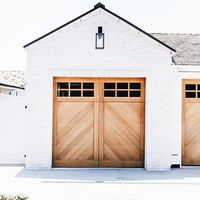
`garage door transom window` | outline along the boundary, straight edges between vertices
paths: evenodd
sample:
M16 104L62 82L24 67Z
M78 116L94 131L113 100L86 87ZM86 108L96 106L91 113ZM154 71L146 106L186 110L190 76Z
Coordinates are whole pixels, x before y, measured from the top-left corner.
M57 97L94 97L94 83L92 82L58 82L57 85Z
M200 98L200 84L185 84L185 98Z
M141 83L133 82L108 82L104 83L104 97L141 97Z

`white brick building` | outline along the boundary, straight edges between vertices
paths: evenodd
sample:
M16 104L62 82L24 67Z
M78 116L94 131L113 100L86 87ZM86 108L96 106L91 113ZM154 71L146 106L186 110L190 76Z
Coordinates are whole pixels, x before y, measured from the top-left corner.
M193 107L187 108L192 105L198 113L198 89L200 81L200 67L192 65L192 60L188 66L181 65L181 59L176 55L176 50L163 40L162 35L156 34L149 34L122 18L108 10L101 4L97 4L93 9L47 34L24 46L28 55L28 75L27 86L28 108L28 141L25 164L27 168L44 168L73 166L114 167L144 167L148 170L168 170L173 165L200 165L200 149L196 143L200 142L196 134L200 132L198 116L193 119L187 119L188 112L194 112ZM196 129L192 131L189 126L191 120ZM184 83L183 79L196 79ZM196 138L195 142L190 140L191 136ZM189 98L191 105L186 105ZM187 145L193 142L192 148ZM176 58L180 63L176 65ZM187 91L183 90L187 86Z

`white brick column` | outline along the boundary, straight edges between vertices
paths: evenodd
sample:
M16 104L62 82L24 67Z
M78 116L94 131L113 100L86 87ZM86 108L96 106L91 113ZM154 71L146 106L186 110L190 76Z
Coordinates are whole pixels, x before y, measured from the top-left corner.
M179 101L177 101L178 94L180 90L177 90L178 83L178 79L173 77L173 73L164 74L154 75L147 77L146 84L146 103L145 126L145 168L148 170L169 170L172 164L180 164L172 162L179 162L180 154L179 148L180 144L176 136L179 136L180 126L178 122L180 117L179 110ZM177 146L174 149L174 139L176 139ZM172 158L174 154L178 154L178 158ZM176 93L173 92L176 90Z

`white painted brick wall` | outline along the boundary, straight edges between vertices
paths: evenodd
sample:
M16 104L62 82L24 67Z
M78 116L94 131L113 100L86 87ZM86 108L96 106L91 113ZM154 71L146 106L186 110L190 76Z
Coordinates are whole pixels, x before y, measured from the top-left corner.
M180 164L180 122L181 118L180 111L180 79L174 66L171 65L171 51L127 24L119 20L101 9L99 9L94 12L73 23L41 40L27 48L28 56L28 82L27 87L28 105L29 149L27 153L26 164L27 168L50 168L52 161L52 130L53 108L53 77L60 76L65 77L146 77L146 104L145 135L145 167L149 170L168 170L172 164ZM105 34L105 50L95 50L95 36L98 26L103 26L103 31ZM178 157L172 157L172 154L178 154Z
M0 94L0 164L24 164L24 156L26 153L27 135L26 128L25 123L26 125L26 112L25 107L26 103L25 96L18 96L6 95Z

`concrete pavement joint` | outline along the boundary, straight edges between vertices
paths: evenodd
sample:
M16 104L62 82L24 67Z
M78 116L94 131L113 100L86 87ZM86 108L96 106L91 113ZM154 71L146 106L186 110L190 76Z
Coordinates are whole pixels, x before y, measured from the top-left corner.
M56 184L54 183L65 184L126 184L143 185L200 185L200 182L195 182L197 183L193 182L141 182L135 181L137 182L127 181L122 181L124 182L118 181L120 182L116 181L41 181L41 183L51 183Z

